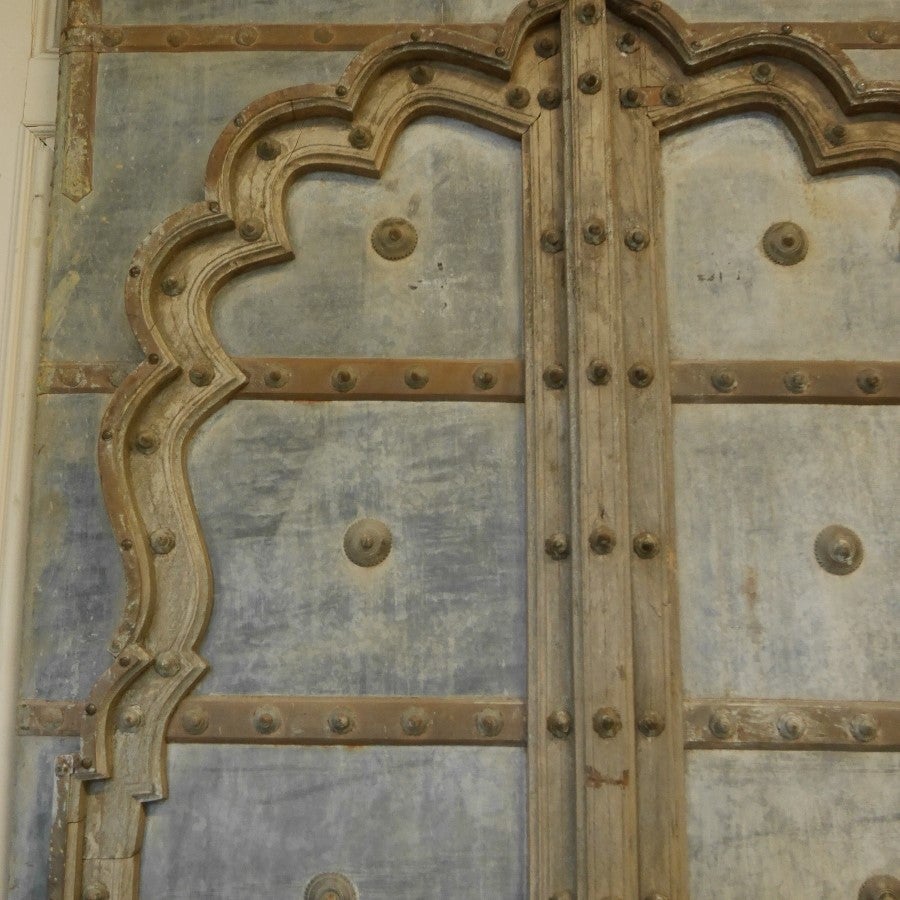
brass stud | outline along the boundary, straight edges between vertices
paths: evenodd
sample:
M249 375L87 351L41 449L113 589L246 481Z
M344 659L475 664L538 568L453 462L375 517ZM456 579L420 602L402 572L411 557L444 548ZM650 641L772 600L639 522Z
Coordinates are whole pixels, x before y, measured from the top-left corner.
M178 653L171 651L165 651L157 656L154 662L154 669L161 677L170 678L178 674L182 668L182 662Z
M108 441L112 439L115 433L110 429L104 429L101 433L101 440Z
M792 25L788 24L783 24L780 29L782 34L787 35L791 34L793 31Z
M119 657L117 661L120 667L125 668L129 668L132 662L131 658L127 655L123 655Z
M429 723L424 709L420 707L408 707L401 715L401 727L404 733L410 736L419 736L425 733L428 728Z
M563 739L569 736L572 730L573 724L573 718L570 712L563 708L558 708L549 714L546 721L548 731L556 738Z
M890 875L876 875L867 879L860 888L857 900L900 900L900 880Z
M655 711L649 711L640 716L638 723L638 730L646 737L655 737L661 734L665 728L665 721L661 714Z
M779 735L785 740L793 741L797 740L802 736L806 729L806 724L803 718L799 715L795 713L785 713L779 717L776 726Z
M265 138L256 143L256 152L258 157L262 160L267 161L271 161L277 158L282 151L282 147L280 143L273 139Z
M410 33L410 39L414 42L418 42L422 39L422 35L420 31L417 30Z
M214 374L211 368L204 366L193 367L189 371L189 380L196 386L201 387L209 385L214 378Z
M591 533L589 537L589 545L592 551L598 555L609 555L613 550L616 544L615 534L610 529L603 527L597 527Z
M565 367L559 364L553 364L544 368L543 377L545 385L552 390L560 390L566 387L567 381L567 375Z
M236 127L240 128L244 126L246 122L245 118L243 114L238 114L233 118L233 123Z
M808 240L802 228L793 222L784 221L775 223L766 230L762 240L762 247L767 257L776 264L788 266L797 264L806 257L808 250Z
M663 104L669 107L677 106L683 103L684 99L684 90L681 84L671 83L663 86L660 93L660 98Z
M85 705L85 714L88 716L94 716L97 712L97 707L95 703L90 702Z
M143 723L143 713L140 706L132 705L125 708L122 713L119 720L119 726L120 730L134 731L140 727Z
M625 108L635 108L639 107L643 104L644 96L642 91L635 87L630 87L620 92L620 105Z
M160 288L163 293L168 296L173 297L182 293L185 287L184 282L175 275L167 275L160 281Z
M874 370L868 369L860 372L857 378L857 384L860 390L867 394L875 394L881 391L883 386L883 379L881 374Z
M395 261L408 257L416 248L418 241L417 231L412 223L406 219L397 217L385 218L377 223L372 232L370 239L373 249L383 258L391 261Z
M348 88L344 85L337 85L335 89L336 96L342 97L346 96L348 92Z
M476 730L481 735L485 737L496 737L502 731L504 723L502 713L496 709L488 707L482 710L477 713L475 719Z
M620 51L627 54L634 53L638 48L637 36L632 32L626 31L619 36L616 40L616 45Z
M506 48L502 46L496 46L494 52L497 57L502 57L506 55Z
M85 887L82 895L84 900L107 900L110 896L109 891L105 884L101 882L93 882Z
M161 358L158 353L152 352L147 356L147 360L150 365L155 365L159 364Z
M587 25L596 23L599 17L596 3L588 2L580 5L577 12L577 17L580 22Z
M808 374L802 371L796 371L785 374L783 378L783 384L788 391L793 394L803 394L809 389L810 381Z
M595 71L588 71L579 75L577 82L579 91L587 95L593 95L598 93L602 86L602 80L599 74Z
M592 721L593 729L598 736L605 739L609 739L613 738L618 734L622 727L622 722L620 714L616 709L609 707L604 707L599 709L593 714Z
M303 896L304 900L358 900L358 893L352 882L344 875L340 873L329 872L314 876L308 883Z
M846 126L841 123L832 123L826 127L824 133L827 140L834 146L839 146L845 143L847 139L848 133Z
M247 242L254 242L260 239L264 232L264 223L260 220L256 218L251 218L241 222L239 229L240 236Z
M864 551L862 541L854 531L842 525L830 525L820 531L815 540L814 547L814 554L818 563L826 572L836 575L847 575L857 570L863 561Z
M855 716L851 719L849 725L851 734L855 740L861 743L866 743L870 742L876 738L878 734L878 725L876 719L871 714L863 713Z
M80 767L86 770L93 770L93 759L90 757L82 757L80 760Z
M708 726L709 730L713 736L721 740L732 737L734 733L734 723L731 716L727 710L715 710L711 715L709 719Z
M128 551L133 548L133 541L129 538L125 538L120 542L120 546L123 550Z
M259 34L258 29L252 26L243 26L236 31L235 40L238 45L246 47L251 46L258 40Z
M637 388L646 388L653 382L655 375L652 367L647 364L641 363L636 363L628 369L628 378L630 383Z
M754 81L760 84L770 84L774 79L775 75L774 70L771 64L767 62L760 62L753 65L750 70L751 76Z
M520 109L526 107L530 101L530 94L528 90L521 86L515 86L508 89L506 93L506 99L508 104L514 108Z
M496 374L491 370L485 367L478 367L473 374L473 384L480 390L489 390L496 386L497 380Z
M128 273L130 277L135 278L141 274L141 270L140 266L134 265L129 268Z
M202 708L195 706L185 710L181 717L181 722L183 730L189 734L198 735L203 733L208 729L209 723L209 716Z
M135 448L142 453L149 455L157 451L159 445L158 440L155 434L149 431L142 431L137 436L135 440Z
M360 149L364 149L370 147L373 141L373 134L369 128L362 126L355 126L348 132L348 141L353 148Z
M424 85L429 83L433 80L434 72L431 67L419 64L412 67L409 71L409 75L412 82L418 85Z
M176 541L175 533L168 529L157 529L150 533L150 546L154 553L158 555L166 555L174 549Z
M558 561L566 559L570 553L570 544L568 536L563 533L559 532L551 535L545 541L545 552L553 560Z
M710 380L715 390L720 393L731 393L737 389L737 376L730 370L721 369L714 372L711 376Z
M656 557L660 551L660 544L659 539L655 534L648 532L641 532L636 534L633 540L633 549L635 554L642 559L651 559Z
M288 373L281 369L269 369L264 376L264 383L271 388L280 388L284 386L289 379Z
M534 43L534 50L538 56L545 59L553 57L559 52L559 44L555 37L548 34L537 37Z
M644 250L649 245L649 237L646 232L640 229L633 229L626 234L625 241L626 246L631 250L637 252Z
M349 560L360 567L369 568L377 565L384 561L390 553L392 546L392 534L386 524L376 519L368 518L362 518L352 523L345 532L343 543L344 551Z
M419 390L423 388L428 384L430 377L427 369L420 366L415 366L408 369L404 376L405 383L410 389Z
M555 87L547 87L540 90L537 96L539 105L544 109L552 110L557 108L561 105L562 99L562 93L560 89Z
M884 43L887 39L887 35L884 28L877 26L873 26L868 31L868 36L871 41L875 43Z
M353 369L341 367L333 371L331 378L331 383L334 390L343 393L351 391L357 385L358 377Z
M585 242L591 245L600 245L607 239L607 229L604 221L597 219L592 219L585 223L583 231L583 237Z
M273 707L260 707L253 713L253 724L255 729L258 733L266 735L271 734L278 730L282 726L281 717L277 709Z
M540 243L542 250L548 253L560 253L564 248L565 243L563 231L554 229L548 229L543 232L540 239Z
M592 384L600 386L608 384L611 379L611 371L609 366L604 362L595 359L590 362L587 369L587 375L588 379Z
M327 724L330 731L335 734L342 735L349 733L355 726L355 721L351 712L346 709L336 709L330 713Z

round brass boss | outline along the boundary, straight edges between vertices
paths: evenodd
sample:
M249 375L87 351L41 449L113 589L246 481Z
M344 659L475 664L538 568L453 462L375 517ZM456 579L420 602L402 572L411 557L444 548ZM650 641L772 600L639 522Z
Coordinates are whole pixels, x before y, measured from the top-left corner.
M397 260L407 257L415 250L418 240L417 231L410 221L402 218L387 218L378 223L373 230L371 237L371 243L376 252L382 257L389 260Z

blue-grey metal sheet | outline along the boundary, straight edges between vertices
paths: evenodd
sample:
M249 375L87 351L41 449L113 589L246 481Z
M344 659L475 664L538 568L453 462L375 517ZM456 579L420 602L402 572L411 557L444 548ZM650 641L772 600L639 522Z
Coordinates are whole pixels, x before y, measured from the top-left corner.
M320 872L341 871L357 885L361 900L518 900L526 896L525 752L514 748L365 748L229 747L173 745L169 749L169 800L149 806L142 863L142 896L159 900L241 900L254 896L270 900L299 900L309 879Z
M525 612L524 407L512 404L367 402L275 403L241 401L229 404L197 433L189 455L189 476L211 559L215 585L215 604L202 652L213 667L200 686L200 691L336 694L524 694L526 679ZM343 534L361 516L384 520L394 536L388 560L373 568L359 568L344 556Z
M900 487L897 476L898 407L710 405L675 407L675 483L678 563L684 681L688 695L826 699L895 700L900 694L900 668L897 664L900 629L900 560L896 540L900 518ZM853 574L839 576L824 572L814 557L814 540L821 529L834 523L850 526L863 541L864 559Z
M146 234L182 206L202 199L205 166L209 152L222 129L245 104L269 92L302 83L335 81L354 54L346 53L260 52L246 53L206 53L184 54L152 53L101 54L99 69L92 192L77 204L55 192L42 352L43 358L88 361L135 361L141 356L125 316L123 290L133 252Z
M108 397L93 395L45 396L38 398L26 581L21 666L21 696L51 699L76 699L85 697L94 681L110 663L106 648L124 602L124 572L103 502L96 459L96 445L100 419Z
M900 873L900 754L872 753L697 751L688 753L687 794L691 900L853 900L863 882L872 875Z
M522 181L519 143L468 124L447 119L431 118L413 123L397 138L383 176L377 180L336 173L321 173L303 177L290 191L287 207L291 240L297 256L292 262L248 273L223 287L213 306L213 327L228 350L236 355L405 356L510 357L522 354ZM376 254L371 244L371 231L382 218L407 217L418 230L418 243L409 258L389 262Z

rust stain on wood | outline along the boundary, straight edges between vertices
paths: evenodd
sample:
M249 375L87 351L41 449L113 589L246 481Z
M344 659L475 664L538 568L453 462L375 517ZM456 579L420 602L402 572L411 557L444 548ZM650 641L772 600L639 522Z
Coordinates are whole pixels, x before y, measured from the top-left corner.
M617 778L606 776L599 772L591 766L586 766L586 785L593 788L599 788L605 785L616 786L625 788L629 785L630 779L630 771L627 769L623 770L621 777Z

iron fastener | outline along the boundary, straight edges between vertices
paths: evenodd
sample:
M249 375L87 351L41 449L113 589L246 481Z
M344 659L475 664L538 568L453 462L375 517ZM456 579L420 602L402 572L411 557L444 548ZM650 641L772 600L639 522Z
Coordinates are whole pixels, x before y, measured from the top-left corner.
M620 105L625 108L636 108L642 106L644 99L644 93L635 87L630 87L620 92Z
M656 557L660 551L660 544L659 539L655 534L648 532L641 532L636 534L633 540L633 549L636 555L642 559L651 559Z
M120 717L119 724L120 730L134 731L142 725L143 721L143 712L139 706L134 705L126 707Z
M358 377L354 371L349 368L342 367L335 370L332 374L330 379L333 388L337 391L343 393L351 391L357 385Z
M90 757L82 757L79 762L80 768L87 770L93 770L93 759Z
M609 366L604 362L595 359L590 362L587 369L587 375L588 379L592 384L600 386L608 384L611 379L611 371Z
M626 246L631 250L637 252L644 250L649 245L649 237L646 232L640 229L633 229L626 234L625 241Z
M154 665L155 670L160 676L168 678L176 675L182 670L182 663L178 654L172 651L166 651L158 655L155 660Z
M775 75L775 71L772 65L767 62L759 62L750 67L751 78L756 82L760 84L770 84L774 79Z
M419 736L425 733L428 727L428 720L424 709L420 707L410 707L403 711L401 715L401 727L404 733L410 736Z
M258 29L252 26L243 26L237 30L235 37L235 41L238 45L246 47L251 46L258 40L259 34Z
M160 283L160 288L163 293L168 296L173 297L182 293L185 287L183 280L171 274L164 277Z
M589 537L589 545L592 551L598 555L609 555L613 550L616 544L615 534L610 529L603 527L598 527L593 530Z
M609 707L604 707L597 710L592 717L592 723L593 729L598 736L605 739L610 739L616 736L621 729L622 725L621 717L619 713L616 709Z
M101 440L108 441L112 439L114 435L113 429L104 429L101 433Z
M531 99L529 91L522 86L513 86L507 90L506 95L507 102L512 108L521 109L527 106Z
M874 370L868 369L860 372L857 378L857 384L860 390L867 394L874 394L880 392L883 386L883 379L880 373Z
M353 715L348 709L336 709L329 715L327 723L330 731L335 734L342 735L349 733L355 726L355 720Z
M822 529L816 537L814 545L814 554L818 563L826 572L836 575L847 575L858 569L864 557L864 550L862 542L858 535L847 527L835 524Z
M88 716L94 716L97 712L97 707L95 703L90 702L86 704L84 712Z
M207 713L200 707L191 707L182 714L181 723L184 731L190 734L197 735L204 733L207 729L209 725L209 718Z
M135 278L141 274L141 270L140 266L132 265L129 269L128 273L130 277Z
M793 31L793 26L789 24L783 24L780 30L782 34L786 35L790 35Z
M638 48L638 44L636 36L633 32L627 31L619 36L616 40L616 47L622 52L627 54L634 53Z
M158 555L167 555L174 549L176 542L175 534L170 529L157 529L150 533L150 546L154 553Z
M664 731L665 725L665 721L662 715L655 711L648 711L639 717L637 725L640 732L646 737L655 737L659 735Z
M596 23L599 18L597 4L592 2L580 4L577 13L577 17L580 22L587 25Z
M419 64L412 67L409 71L409 75L412 82L418 85L424 85L429 83L433 80L434 72L431 67Z
M845 143L848 136L848 132L846 126L840 123L833 123L827 126L824 133L827 140L834 146L839 146Z
M736 375L730 370L721 369L714 372L711 376L710 381L715 390L720 393L731 393L736 390L738 384Z
M802 371L795 371L786 374L783 379L784 386L791 394L803 394L809 389L810 381L808 374Z
M567 375L565 367L559 364L553 364L544 368L543 377L544 383L549 389L558 390L565 388L567 381Z
M370 568L379 564L387 558L392 548L392 533L386 524L376 519L370 518L362 518L352 523L345 532L343 544L344 552L350 561L363 568Z
M539 57L546 59L556 55L559 51L559 42L553 35L545 34L537 38L534 43L534 50Z
M266 161L271 161L277 158L283 150L280 143L272 139L265 138L256 143L256 153L259 158Z
M281 369L269 369L264 376L264 383L271 388L280 388L284 386L289 379L288 373Z
M573 718L570 712L563 708L558 708L549 714L547 718L546 723L549 732L555 737L562 739L568 737L572 730L573 724Z
M568 536L562 532L557 532L548 537L545 541L545 553L552 559L558 561L565 559L570 555L570 544Z
M793 741L797 740L802 736L806 729L806 724L803 718L799 715L795 713L785 713L779 717L776 726L779 735L785 740Z
M540 239L541 249L548 253L560 253L564 248L565 243L563 231L554 229L548 229L543 232Z
M369 128L362 126L355 126L348 132L348 141L353 148L358 149L364 149L369 147L373 141L373 134Z
M795 223L787 221L775 223L769 227L763 235L762 246L767 258L779 265L795 265L806 257L808 250L808 240L803 229Z
M122 550L129 551L133 548L133 541L129 538L125 538L120 541L120 546Z
M239 114L234 117L232 121L235 127L242 128L245 124L246 120L243 114Z
M253 724L255 729L258 733L266 735L277 731L281 725L281 718L279 712L273 707L261 707L256 710L253 715Z
M711 715L709 719L708 726L710 733L716 738L723 740L732 737L734 733L734 723L731 716L727 710L715 710Z
M342 97L346 96L348 92L348 88L344 85L340 84L335 87L335 92L337 96Z
M247 242L254 242L260 239L264 232L264 224L259 218L251 218L242 221L238 229L241 238Z
M683 103L684 99L684 89L682 85L675 83L671 83L663 86L660 93L660 98L663 104L669 107L677 106Z
M850 731L854 739L861 743L866 743L870 742L876 738L878 734L878 725L876 719L871 714L863 713L855 716L851 719L849 725Z
M579 91L587 95L593 95L598 93L602 86L602 80L598 72L594 71L588 71L579 75L577 83Z
M605 222L599 219L592 219L585 223L583 231L583 235L585 242L591 245L600 245L607 239L607 230Z
M628 378L630 383L637 388L647 388L653 381L655 376L652 367L647 364L641 363L636 363L628 369Z
M547 87L540 90L537 96L538 102L542 108L550 110L556 109L561 105L562 97L562 93L560 89L555 87Z
M875 43L884 43L887 39L887 34L885 29L879 26L873 26L868 31L868 36L871 41Z
M140 431L135 440L135 448L143 454L152 454L158 449L159 443L155 434L150 431Z
M477 732L484 737L495 737L501 733L504 724L502 713L494 708L486 708L476 713L475 722Z
M201 387L209 385L214 378L214 374L211 368L204 366L198 366L190 369L188 375L190 382L196 386Z
M473 374L473 384L480 390L490 390L497 384L497 376L493 371L485 367L478 367Z
M405 383L410 389L419 390L425 387L429 382L430 378L428 370L420 366L415 366L408 369L404 376Z

